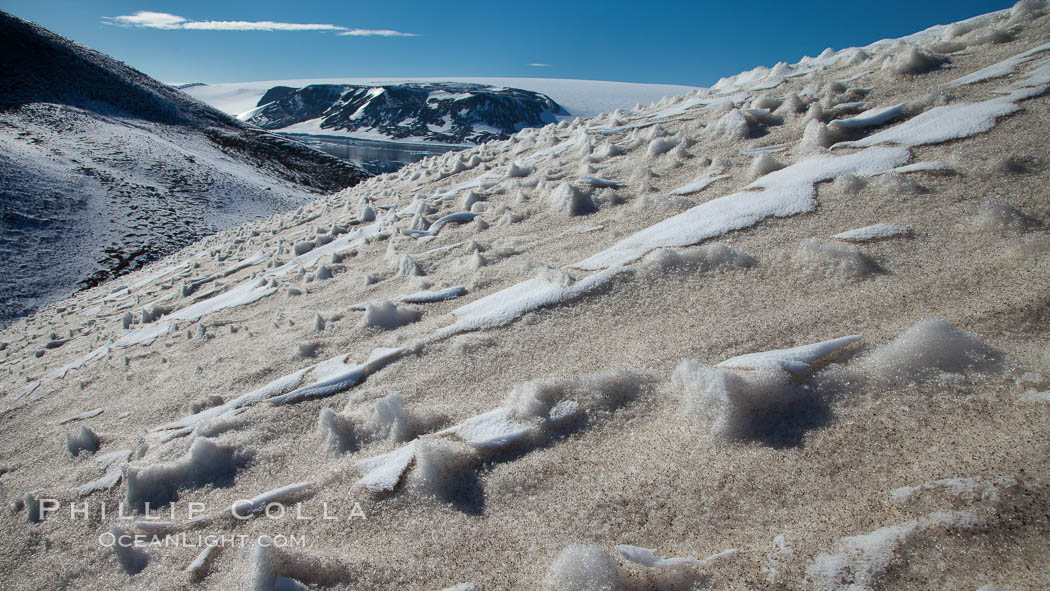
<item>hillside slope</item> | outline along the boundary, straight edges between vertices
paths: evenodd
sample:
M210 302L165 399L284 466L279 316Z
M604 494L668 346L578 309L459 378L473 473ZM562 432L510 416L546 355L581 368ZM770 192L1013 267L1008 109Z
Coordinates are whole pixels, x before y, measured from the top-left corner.
M710 89L586 120L566 122L411 165L283 214L217 233L150 267L63 300L0 331L0 448L5 544L0 570L9 588L394 589L989 589L1034 590L1049 586L1050 421L1050 253L1047 142L1050 132L1050 19L1046 3L1025 0L1013 9L891 40L743 73ZM126 534L143 536L143 547L115 550L106 543ZM39 515L40 499L59 505ZM88 515L69 510L87 500Z
M0 312L0 322L20 315L79 286L90 286L151 262L213 232L300 205L314 196L351 186L366 176L359 169L301 144L255 130L119 62L6 13L0 12L0 173L0 299L11 304Z

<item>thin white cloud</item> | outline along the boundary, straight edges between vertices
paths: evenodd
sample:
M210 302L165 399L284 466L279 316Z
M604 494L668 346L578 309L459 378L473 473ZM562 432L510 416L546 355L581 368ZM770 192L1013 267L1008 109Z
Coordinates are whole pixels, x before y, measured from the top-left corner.
M192 30L239 31L341 31L345 28L329 24L306 24L265 21L189 21L177 28Z
M103 17L103 23L118 26L170 30L250 31L333 31L340 35L351 36L410 37L418 35L391 30L350 29L346 27L329 24L290 23L269 21L194 21L174 14L148 11L138 11L133 14L110 17Z
M414 37L419 35L413 33L409 33L392 30L352 29L337 33L342 36L371 36L394 37Z
M528 66L533 67L548 67L552 66L550 64L542 63L529 63Z
M176 29L186 22L185 18L173 14L145 11L139 11L131 15L127 15L112 17L103 17L103 23L121 26L123 26L164 29Z

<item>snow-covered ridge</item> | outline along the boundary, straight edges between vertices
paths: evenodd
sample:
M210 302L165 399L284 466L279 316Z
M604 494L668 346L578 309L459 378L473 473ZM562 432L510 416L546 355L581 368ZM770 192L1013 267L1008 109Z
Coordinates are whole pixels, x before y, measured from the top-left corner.
M365 85L374 86L404 83L454 83L477 84L501 88L518 88L548 96L573 116L590 117L617 109L627 109L640 104L648 104L663 97L680 95L697 89L689 86L566 79L470 77L422 78L409 79L387 78L330 78L279 80L234 83L181 85L184 92L203 102L231 115L239 115L255 108L268 90L275 87L303 88L312 85Z
M89 576L106 589L148 583L214 589L668 589L714 588L803 589L1025 588L1046 586L1048 486L1045 303L1050 261L1045 175L1050 18L1045 3L1025 1L1011 10L930 36L881 45L855 60L829 60L770 89L702 90L585 120L568 120L411 165L285 213L209 236L156 267L70 298L0 332L3 475L14 505L0 517L18 552L0 555L23 589L57 587L51 577ZM242 536L246 546L101 548L94 546L106 534ZM67 519L70 501L106 504L107 518L86 523ZM306 547L279 546L279 536L306 535ZM136 516L120 522L112 512L122 499ZM57 560L46 548L63 545L82 551ZM64 502L60 512L40 511L40 498ZM189 502L204 503L204 512L187 515Z
M556 102L541 94L523 90L461 83L405 83L396 85L371 86L351 85L311 85L299 89L280 86L269 89L255 108L238 115L241 120L264 129L289 133L338 134L352 137L377 136L399 141L476 144L495 139L506 139L509 135L526 127L541 127L569 115Z
M360 169L297 142L255 130L117 61L5 13L0 13L0 61L5 69L0 85L0 175L4 178L0 235L0 299L7 303L0 312L0 321L10 320L46 302L138 268L214 231L300 205L314 196L349 186L366 176Z

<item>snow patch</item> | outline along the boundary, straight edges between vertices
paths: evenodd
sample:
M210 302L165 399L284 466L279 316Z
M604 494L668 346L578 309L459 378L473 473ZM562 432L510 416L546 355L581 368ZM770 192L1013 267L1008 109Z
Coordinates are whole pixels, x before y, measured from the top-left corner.
M655 248L688 246L731 231L751 226L768 217L785 217L811 211L816 205L814 184L847 173L866 177L883 172L908 161L912 155L905 148L871 148L864 151L841 157L827 155L815 156L757 179L742 191L704 203L634 234L597 254L572 266L590 270L627 264L640 258Z
M848 242L860 243L869 242L910 235L912 232L910 228L899 225L884 223L880 223L864 227L835 234L831 238L837 240Z
M999 98L976 103L962 103L936 107L900 124L859 140L837 143L831 148L856 147L866 147L889 143L911 146L934 144L967 137L988 131L995 126L997 118L1009 116L1021 110L1019 106L1005 99Z
M544 580L544 589L548 591L622 591L624 578L619 566L612 556L595 544L572 544L564 548L553 561Z

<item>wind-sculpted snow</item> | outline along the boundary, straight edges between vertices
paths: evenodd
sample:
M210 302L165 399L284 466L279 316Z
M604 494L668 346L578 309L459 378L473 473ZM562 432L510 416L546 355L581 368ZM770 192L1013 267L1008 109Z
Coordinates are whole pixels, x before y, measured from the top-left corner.
M901 116L905 112L906 104L901 103L896 105L867 110L853 117L842 119L836 119L828 123L828 128L843 129L855 129L879 126Z
M147 503L154 508L165 505L176 498L179 489L194 488L225 481L231 478L245 461L240 451L234 447L219 445L206 438L200 438L195 440L184 458L171 462L141 466L133 464L124 470L125 488L125 500L128 506L137 511L144 511Z
M401 348L375 349L364 363L352 365L346 363L348 355L344 354L278 378L257 389L214 407L208 408L179 420L153 428L151 432L165 434L168 438L192 433L200 426L214 420L235 415L245 408L261 402L268 402L276 405L292 403L308 399L326 397L346 390L356 385L368 376L403 355L406 351ZM307 375L315 379L312 383L299 387Z
M855 343L860 339L860 335L853 335L830 340L818 343L791 348L743 355L731 358L719 363L715 367L730 369L741 369L748 370L768 368L777 368L782 369L796 376L804 376L810 373L816 366L837 355L845 348Z
M1046 43L997 63L961 77L949 82L947 86L960 86L1003 77L1013 74L1017 67L1029 61L1039 53L1050 51L1050 43Z
M289 391L299 385L307 374L317 366L312 366L290 374L279 377L257 389L237 397L221 405L209 408L179 420L154 428L153 432L175 430L187 433L206 421L237 412L246 407L266 400Z
M168 333L175 321L184 320L192 322L198 320L203 316L234 307L250 304L276 292L276 288L269 287L264 278L246 282L226 292L188 306L164 317L164 321L151 324L129 332L113 343L115 347L126 348L137 345L148 345L160 337Z
M502 326L511 322L530 310L563 302L581 296L613 279L623 269L613 268L593 274L575 281L570 277L555 271L548 272L472 302L453 311L457 319L455 323L438 331L437 336L442 339L462 332Z
M271 404L285 404L311 398L326 397L345 390L357 384L366 377L407 352L404 348L383 348L374 350L365 362L354 365L347 365L344 361L347 356L337 357L338 363L327 368L326 375L320 376L318 380L313 383L290 392L267 399Z
M408 235L419 238L436 236L442 227L446 224L454 222L467 222L476 218L478 214L470 212L460 212L458 213L450 214L438 219L426 231L418 230L402 230L402 232Z
M994 127L997 119L1017 113L1022 108L1014 103L1004 99L993 99L978 103L963 103L936 107L902 123L859 140L835 144L833 148L858 147L865 147L888 143L915 146L934 144L967 137L986 132Z
M231 507L231 511L240 516L244 516L261 512L271 503L282 501L291 497L296 497L301 495L303 491L310 489L314 484L311 482L299 482L280 487L240 501L235 502Z
M267 272L266 276L282 277L297 269L309 267L325 256L329 256L362 244L370 237L380 233L381 224L371 224L344 235L325 245L310 250L297 256L290 261L278 267Z
M625 371L609 371L572 378L539 380L514 386L501 407L468 419L457 425L417 439L391 452L356 462L356 467L363 474L356 484L376 493L393 491L404 482L406 473L415 465L415 472L425 477L420 480L425 491L440 496L461 470L480 464L488 454L518 446L538 445L553 437L561 430L593 412L614 409L628 402L644 388L648 380L640 375Z
M374 304L383 301L388 301L394 303L428 303L448 300L458 298L466 293L465 287L461 286L457 286L440 290L425 290L406 295L367 301L355 304L350 307L353 310L365 310L369 304Z
M880 223L835 234L831 238L842 241L862 243L897 237L910 235L912 231L907 227L894 224Z
M123 470L132 454L131 450L124 449L107 453L95 457L94 461L104 472L103 476L76 488L77 496L86 496L96 492L113 488L119 484L123 476Z
M1022 588L1046 586L1048 482L1043 431L1050 412L1044 346L1048 226L1043 183L1050 126L1042 96L1050 86L1050 8L1043 1L1023 0L1013 9L870 45L763 67L681 96L518 132L509 138L427 158L282 214L220 232L120 281L98 286L0 330L0 486L10 497L0 519L12 551L0 554L6 585L27 591L91 581L98 588L141 586L212 589L605 589L622 591L717 588L791 589ZM113 534L187 543L87 551ZM280 545L302 535L307 546Z
M846 156L817 156L766 175L747 186L743 191L709 201L630 236L606 250L573 265L578 268L592 270L628 264L657 248L687 246L740 229L749 227L768 217L785 217L811 211L816 205L814 184L848 173L860 176L869 176L886 171L909 160L912 156L906 148L874 148Z
M702 191L715 182L723 179L730 178L729 175L724 175L716 172L700 175L688 183L671 191L671 195L679 195L681 196L694 194Z
M623 559L634 563L653 568L671 568L685 566L706 567L710 564L731 556L737 553L736 549L727 550L711 556L703 560L692 558L662 558L656 555L653 549L623 544L619 544L614 548Z
M865 534L845 537L838 542L838 554L819 554L805 571L813 589L823 591L865 591L879 588L880 577L889 568L896 557L898 549L910 540L931 530L948 528L959 531L979 529L985 524L974 510L940 511L902 523L883 527Z

